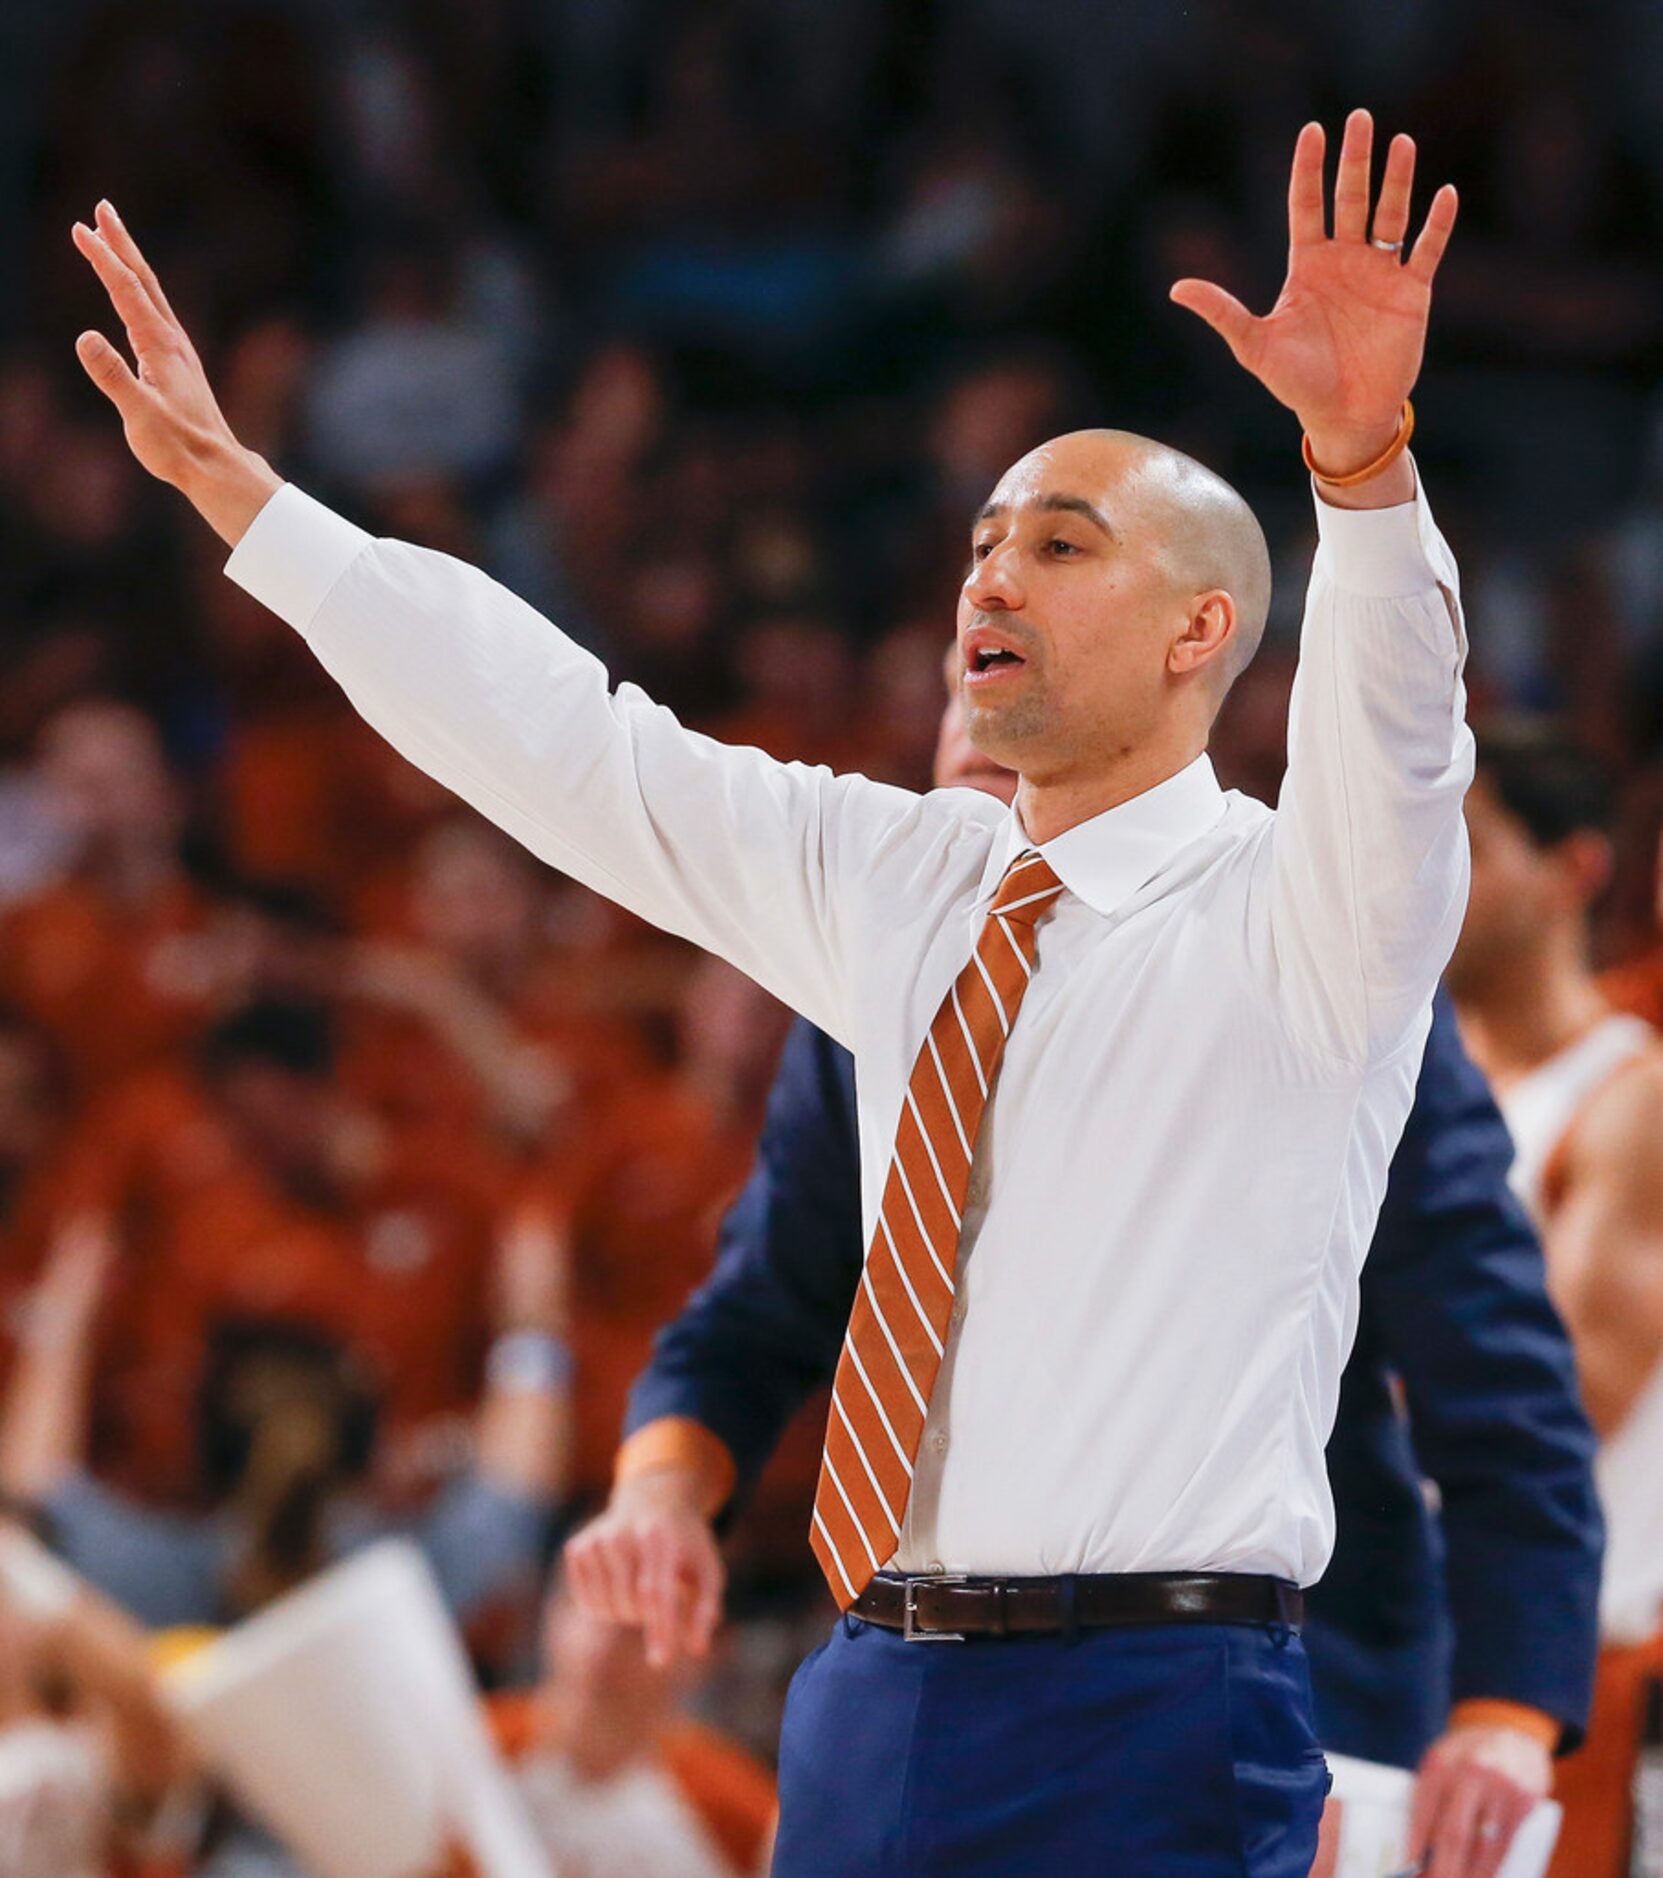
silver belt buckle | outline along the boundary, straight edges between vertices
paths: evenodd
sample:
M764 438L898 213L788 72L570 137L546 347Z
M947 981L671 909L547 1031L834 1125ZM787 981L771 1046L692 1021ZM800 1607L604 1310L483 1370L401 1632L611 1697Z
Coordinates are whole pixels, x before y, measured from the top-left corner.
M968 1574L930 1574L919 1576L907 1576L903 1582L903 1640L909 1642L934 1642L965 1641L965 1633L937 1630L924 1630L917 1627L917 1594L919 1586L961 1585L969 1582Z

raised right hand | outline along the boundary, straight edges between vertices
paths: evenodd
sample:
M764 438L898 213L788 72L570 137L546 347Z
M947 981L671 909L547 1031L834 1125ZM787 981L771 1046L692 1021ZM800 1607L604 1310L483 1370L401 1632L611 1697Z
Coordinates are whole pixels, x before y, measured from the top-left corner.
M619 1483L606 1510L568 1542L564 1553L569 1581L580 1606L596 1617L644 1628L647 1659L655 1668L667 1667L682 1656L707 1656L721 1613L726 1574L709 1518L698 1509L696 1484L679 1468L662 1468Z
M234 544L282 481L263 460L238 444L210 388L201 361L147 262L109 202L100 202L93 227L77 222L72 233L76 246L97 272L125 329L137 368L135 372L109 340L95 330L82 333L75 349L88 375L120 412L127 440L138 462L153 475L181 490L225 540Z

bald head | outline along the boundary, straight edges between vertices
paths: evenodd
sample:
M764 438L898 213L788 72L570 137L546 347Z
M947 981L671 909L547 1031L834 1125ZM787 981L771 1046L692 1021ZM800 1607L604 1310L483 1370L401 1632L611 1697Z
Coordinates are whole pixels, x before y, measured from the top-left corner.
M1160 553L1176 590L1194 596L1217 590L1231 595L1235 611L1234 630L1219 659L1208 669L1216 711L1232 683L1251 662L1262 639L1272 588L1271 561L1263 530L1248 504L1230 484L1200 462L1170 446L1128 431L1100 428L1070 432L1042 446L1051 480L1100 487L1127 530L1133 530Z
M1020 775L1030 804L1034 789L1102 800L1173 774L1204 750L1220 704L1261 641L1270 595L1270 563L1263 534L1244 500L1219 477L1177 449L1116 429L1062 435L1030 452L1003 475L974 524L972 558L957 608L962 700L969 739L989 758Z

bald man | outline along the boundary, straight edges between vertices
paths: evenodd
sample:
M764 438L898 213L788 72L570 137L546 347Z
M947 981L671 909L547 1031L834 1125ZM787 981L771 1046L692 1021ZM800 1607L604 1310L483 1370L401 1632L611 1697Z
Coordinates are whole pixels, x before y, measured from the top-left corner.
M1020 775L1014 809L967 790L919 796L699 738L494 584L449 558L371 538L281 481L231 436L159 286L108 205L74 237L112 295L140 369L95 334L78 347L144 465L181 489L232 544L229 574L296 626L367 717L404 752L550 861L649 919L727 957L855 1052L868 1255L839 1363L809 1539L841 1616L795 1680L782 1742L777 1875L1064 1873L1305 1878L1326 1784L1297 1626L1334 1536L1322 1451L1355 1318L1358 1276L1466 893L1461 801L1470 769L1456 577L1405 452L1435 269L1455 218L1444 189L1406 261L1414 146L1394 139L1374 201L1369 118L1349 120L1326 232L1321 127L1302 132L1292 165L1290 278L1264 320L1201 281L1173 289L1304 424L1320 531L1280 809L1221 792L1204 753L1216 708L1263 626L1266 552L1246 506L1209 471L1155 442L1096 430L1053 440L1010 469L976 519L959 613L963 705L977 745ZM578 1595L626 1615L681 1594L656 1556L617 1543L572 1551Z

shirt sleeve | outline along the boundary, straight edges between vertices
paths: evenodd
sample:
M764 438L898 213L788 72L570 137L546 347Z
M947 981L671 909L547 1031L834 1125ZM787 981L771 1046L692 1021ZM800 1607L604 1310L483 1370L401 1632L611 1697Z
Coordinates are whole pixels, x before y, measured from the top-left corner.
M546 861L651 922L723 957L842 1040L850 1042L850 973L868 907L915 880L922 853L952 825L938 799L729 746L690 731L631 684L613 689L599 660L484 574L443 554L372 537L287 484L269 500L227 563L229 577L299 630L366 720L411 761L466 800Z
M1302 1039L1351 1063L1379 1060L1406 1042L1420 1021L1459 932L1469 878L1462 803L1474 766L1462 678L1466 647L1455 564L1418 489L1414 501L1386 510L1351 511L1316 500L1319 534L1290 713L1288 767L1270 840L1268 935L1281 1003Z

